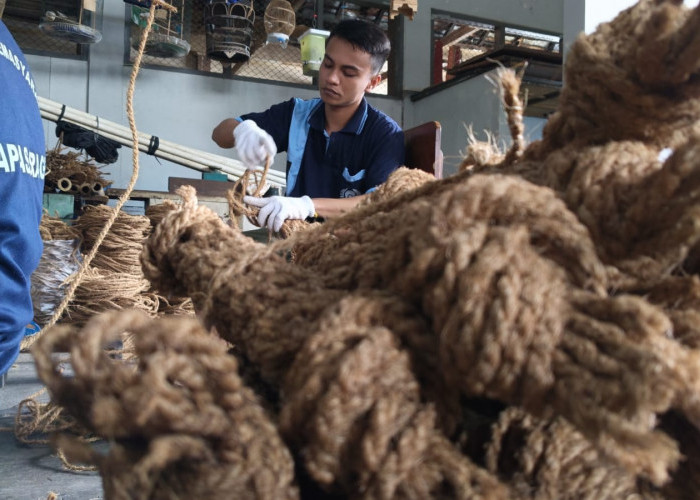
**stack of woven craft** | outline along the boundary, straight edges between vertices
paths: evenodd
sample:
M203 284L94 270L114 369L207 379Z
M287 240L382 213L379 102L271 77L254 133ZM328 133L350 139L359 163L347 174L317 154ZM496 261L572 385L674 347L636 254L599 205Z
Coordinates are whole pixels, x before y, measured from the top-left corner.
M79 194L85 196L104 195L104 189L113 183L105 179L98 167L91 159L81 159L81 153L73 151L66 151L58 145L55 149L47 152L47 168L44 191L49 192L61 191L73 194Z
M216 339L194 323L159 323L132 316L94 318L82 331L43 336L35 350L39 372L55 400L90 429L115 443L104 457L72 442L64 443L70 455L99 465L108 498L245 498L676 499L695 498L700 488L700 291L698 257L700 249L700 168L696 125L700 120L700 8L687 10L676 0L643 0L591 36L578 39L569 53L560 108L545 127L543 140L523 150L515 84L506 74L503 86L514 143L507 155L488 154L488 147L475 145L462 173L390 196L391 190L344 217L294 234L290 239L271 246L256 244L197 203L192 189L183 189L184 206L165 217L148 241L142 257L144 273L159 289L191 296L206 325L234 345L237 366ZM100 347L125 328L138 331L138 365L126 366L103 355ZM50 354L64 344L71 344L75 377L62 378ZM675 149L663 164L657 157L663 146ZM413 174L400 169L390 183L400 185L396 178ZM255 400L234 370L257 392Z

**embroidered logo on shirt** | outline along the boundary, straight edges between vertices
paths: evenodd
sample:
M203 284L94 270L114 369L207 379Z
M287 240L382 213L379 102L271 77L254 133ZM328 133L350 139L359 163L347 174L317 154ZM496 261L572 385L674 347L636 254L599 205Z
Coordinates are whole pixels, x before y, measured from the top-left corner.
M341 189L340 193L340 197L343 198L348 198L360 195L360 191L356 189L352 188L344 188L346 189Z
M349 170L346 166L343 171L343 177L346 181L351 183L360 181L361 180L365 177L366 171L365 169L361 170L352 176L349 172Z

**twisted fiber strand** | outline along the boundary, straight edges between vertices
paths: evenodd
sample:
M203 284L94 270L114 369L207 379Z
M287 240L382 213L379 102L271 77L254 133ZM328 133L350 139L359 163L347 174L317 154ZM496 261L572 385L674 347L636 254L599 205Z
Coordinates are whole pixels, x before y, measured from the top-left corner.
M425 283L423 304L427 315L433 319L432 330L439 333L440 368L449 383L462 389L466 394L484 396L522 405L540 412L553 384L552 357L562 331L566 291L563 273L541 257L528 246L529 236L526 227L490 228L482 222L476 231L448 246L445 253L452 258L444 261L440 252L430 267L444 266L445 271L440 280L433 284Z
M688 81L692 75L700 69L700 39L697 35L696 28L700 23L700 10L696 9L689 12L684 9L679 9L671 3L661 6L655 22L649 26L653 31L647 32L636 49L636 65L638 69L640 80L649 85L662 87L675 84L682 84ZM654 43L650 40L649 36L653 37Z
M568 51L564 79L566 83L560 96L557 112L550 117L543 131L543 142L536 147L543 152L561 148L566 145L601 144L610 140L640 140L658 147L673 147L684 142L693 129L698 129L696 118L700 112L700 83L693 76L699 58L700 18L696 8L691 11L676 1L642 0L610 22L601 24L593 35L579 37Z
M140 252L141 248L132 248L126 251L121 252L115 257L106 253L104 247L96 256L93 262L93 266L102 270L116 273L129 275L137 277L142 275L139 260Z
M332 309L347 293L325 289L318 282L319 278L273 254L260 257L259 252L264 246L250 241L235 230L228 228L209 209L193 207L191 200L186 197L182 212L169 214L155 230L144 250L144 271L153 281L179 279L195 298L207 294L201 316L227 340L235 345L255 364L265 380L279 388L288 373L291 378L300 376L289 372L295 359L300 369L310 365L310 360L299 360L300 353L311 340L333 334L333 328L320 327L319 322L327 309L329 317L360 332L383 331L387 342L394 342L394 336L373 323L396 324L401 332L415 327L415 321L405 317L386 317L387 307L376 307L366 325L353 313L342 314ZM411 498L400 493L403 488L411 489L412 479L406 475L406 467L415 460L401 459L400 454L424 458L418 462L426 464L426 449L416 437L406 437L399 448L400 456L389 455L377 472L386 469L377 480L378 498ZM299 451L310 459L306 462L309 473L321 484L339 489L354 497L365 498L374 496L347 478L337 477L339 470L331 462L344 452L336 447L322 451L312 457L306 450ZM378 393L373 399L371 386L378 374L362 385L365 396L348 396L347 400L331 398L326 402L332 405L319 416L319 423L331 426L324 432L321 427L315 431L338 440L347 432L347 449L357 449L354 420L363 420L361 415L340 411L336 415L350 420L333 423L322 416L333 409L334 401L350 410L357 397L367 402L380 398ZM396 409L387 401L380 406L405 421L408 429L434 429L433 416L424 421L431 413ZM399 393L403 378L393 379L390 374L394 365L380 360L376 369L384 367L387 398ZM436 482L428 481L425 486L441 484L452 474L464 478L470 465L463 459L454 471L449 467ZM368 343L361 353L385 351ZM371 307L376 298L360 299L364 308ZM430 464L431 475L442 469L440 464ZM388 359L405 364L406 354ZM451 453L430 451L438 457L449 457ZM301 403L308 400L309 391L304 388ZM368 443L376 442L377 437L372 433ZM350 369L361 378L363 371ZM384 424L393 427L392 417ZM470 481L456 488L466 488ZM419 391L415 386L417 405ZM397 311L408 311L400 306ZM312 346L308 352L317 352ZM413 444L417 448L409 453ZM474 477L482 477L474 471Z
M668 409L669 398L673 408L679 411L700 429L700 351L688 348L669 337L673 327L668 317L658 308L638 297L630 296L620 296L604 304L596 298L583 296L576 297L577 307L591 316L608 322L627 333L623 343L616 338L620 335L608 328L605 334L606 340L620 343L625 350L631 347L630 351L637 360L628 366L634 367L637 373L631 376L637 380L629 380L628 399L643 402L644 406L652 408L659 413ZM636 348L639 344L647 350L642 354L636 354ZM639 380L646 381L640 387ZM594 336L597 329L591 329Z
M61 218L50 216L47 211L44 211L40 224L39 230L43 241L58 240L70 240L79 239L81 236L80 232L75 227L67 225Z
M492 134L487 132L487 141L477 141L471 126L467 127L467 148L458 168L458 172L479 172L497 166L499 170L504 169L520 160L525 150L526 144L524 137L524 126L523 119L524 105L519 95L522 78L525 68L523 67L519 76L514 70L501 66L497 68L495 78L487 77L493 83L498 86L502 103L505 111L511 139L511 146L505 154L500 151Z
M365 198L360 203L361 205L372 204L395 196L400 193L414 189L427 183L435 181L435 177L431 174L422 170L404 167L398 167L389 177L385 182L381 184Z
M293 483L293 463L274 426L257 403L252 392L241 384L235 360L226 353L226 345L206 332L197 321L184 319L152 321L135 311L121 313L111 312L92 318L82 331L65 328L41 339L33 349L39 374L55 400L84 425L111 442L110 452L103 456L71 441L63 441L68 458L97 464L102 475L106 497L115 499L238 498L294 499L299 494ZM118 339L124 330L132 333L138 365L113 359L104 350L105 346ZM70 361L75 375L71 378L60 376L51 354L62 344L70 345Z
M697 136L677 149L660 170L649 177L634 204L627 211L625 215L639 227L631 254L631 258L641 255L651 257L656 263L655 268L660 269L659 274L681 267L687 272L694 273L700 269L697 257L700 245L700 196L697 191L700 186L700 176L697 157L698 151Z
M693 359L675 342L665 337L671 323L660 311L638 297L622 296L612 299L602 299L586 293L575 293L571 298L573 306L554 360L553 369L556 378L554 406L604 453L633 472L643 474L656 484L661 484L668 479L668 471L674 468L680 457L677 443L664 433L653 430L657 415L676 407L682 408L691 420L697 412L683 400L689 395L698 395L693 367L683 365Z
M149 217L131 215L121 211L115 220L102 244L106 245L110 244L110 249L116 249L120 246L136 246L140 248L143 240L150 231L151 223ZM95 242L96 238L104 227L104 222L113 212L112 208L105 205L87 206L84 212L75 222L75 226L83 235L83 247L85 251L91 249Z
M247 170L245 175L241 176L235 183L231 189L227 191L227 198L229 206L229 212L232 219L245 216L248 221L255 226L260 227L257 217L260 210L258 207L249 206L243 202L243 198L247 193L258 198L264 194L262 191L266 184L266 177L271 165L271 157L267 156L265 165L261 173L255 170ZM297 231L305 229L309 227L317 225L317 223L309 223L304 220L296 219L286 219L276 235L283 239L287 238ZM270 238L274 233L270 231Z
M323 315L317 330L302 347L285 379L283 390L285 396L280 417L280 430L301 455L311 476L331 491L350 492L350 498L386 499L401 498L506 498L505 490L493 479L460 454L435 428L433 407L421 403L420 388L411 370L408 353L399 349L397 336L378 323L393 324L393 318L380 313L386 301L377 302L372 299L349 297Z
M455 300L455 295L437 289L433 292L432 284L443 279L449 284L450 274L458 275L459 266L440 257L448 254L457 262L467 262L470 257L469 247L478 243L478 228L472 221L475 213L492 225L499 220L512 225L521 220L528 228L530 242L534 241L540 254L549 255L542 250L548 237L557 242L559 254L558 262L564 262L561 258L562 237L551 236L569 230L569 225L564 229L556 221L556 216L563 220L562 215L570 214L551 193L518 180L496 176L474 176L462 185L456 186L450 194L480 181L491 190L471 190L463 196L445 196L429 204L412 203L411 210L403 213L400 227L393 221L382 223L383 216L389 219L389 214L380 212L364 221L357 222L358 227L335 229L333 221L330 222L330 236L323 240L307 232L306 247L296 246L298 263L316 271L334 288L353 290L357 288L387 288L411 301L419 300L428 317L443 318L449 313L460 319L459 310L454 304L468 304L468 294L460 295L463 299ZM648 475L658 482L665 480L668 468L673 466L678 457L674 444L665 436L650 433L650 428L624 422L616 398L609 402L598 394L606 394L604 389L596 390L599 378L596 374L605 358L598 357L596 349L589 349L594 360L579 370L566 356L559 362L557 377L562 379L553 395L548 394L546 384L534 385L532 401L536 402L545 396L555 398L553 405L559 413L567 416L589 437L596 439L606 447L606 453L624 460L629 467ZM649 380L653 371L636 368L636 364L647 356L658 367L664 363L653 355L656 344L642 344L634 356L623 357L619 363L641 377L632 377L612 382L622 397L642 391L645 384L635 391L633 386L640 380ZM637 418L653 417L656 411L667 410L672 400L661 397L659 405L647 398L630 398L629 409ZM669 394L674 398L682 394L694 395L694 374L681 374L670 369L662 381L674 388ZM516 385L507 385L508 379L495 377L502 385L490 389L508 402L522 404ZM499 368L485 363L483 374L477 371L471 386L460 386L469 393L478 395L484 386L475 383L488 383L486 376ZM570 246L580 253L586 232L581 230L576 236L572 236ZM496 314L492 329L484 328L496 338L510 333L507 329L499 334L499 323L503 319ZM568 383L577 384L577 380L588 380L587 384L579 386L583 396L575 396ZM421 209L433 210L441 217L418 219ZM493 344L483 342L490 349L489 356L498 356L500 342ZM608 422L612 422L605 442L597 438ZM465 351L464 363L471 368L469 353L478 352L475 347ZM458 352L453 349L454 342L445 342L446 356ZM473 316L464 325L479 325L480 316ZM332 266L330 254L338 261L348 263L343 266ZM691 406L685 410L689 417L695 419L695 408ZM465 335L465 340L474 343L482 337ZM544 410L532 402L528 408L534 412ZM552 310L566 318L566 307ZM565 269L574 265L567 261L559 266ZM504 303L508 304L506 292L511 290L504 286ZM663 336L666 326L662 323L659 335ZM383 235L391 235L392 240L382 241ZM362 255L362 262L353 259L353 255ZM675 354L674 359L693 359ZM503 378L513 373L504 368ZM684 379L683 383L672 383L675 378ZM536 239L530 235L535 232L543 236ZM444 304L444 309L440 309L431 303ZM521 191L514 188L519 185L528 186ZM595 254L591 250L591 259L595 264ZM549 193L547 197L537 196L538 193ZM423 232L415 230L421 227L429 228ZM523 244L515 244L513 248L521 249ZM577 263L581 260L573 257L570 262ZM548 277L545 281L555 283L555 279ZM483 206L485 214L481 215L478 209ZM589 405L577 404L582 401L590 401ZM556 345L556 336L548 341ZM438 324L433 331L443 331ZM556 333L556 328L542 328ZM454 376L464 384L464 377ZM629 451L622 450L623 446L630 446ZM640 455L639 460L633 457L635 452ZM453 320L454 324L461 325L460 320ZM475 308L475 312L484 314L482 310ZM624 328L638 327L634 323ZM558 205L559 214L552 209ZM508 340L504 340L502 345L509 345ZM462 289L471 284L466 281ZM553 325L559 324L555 317ZM535 210L538 201L542 204ZM552 355L545 349L546 356ZM521 207L528 207L528 213ZM451 246L444 242L454 242Z
M343 217L326 222L322 227L305 232L286 242L277 242L273 248L279 249L290 244L295 253L295 262L324 276L324 281L333 288L345 289L383 287L388 283L397 282L391 287L414 298L421 294L422 288L410 283L411 278L421 283L426 272L441 274L442 266L420 271L421 262L469 229L475 220L506 226L523 223L530 228L531 242L541 254L566 269L568 279L578 286L603 292L606 285L606 271L597 256L587 230L549 189L536 186L515 177L478 174L457 183L446 184L441 181L436 181L381 202L359 208ZM434 192L428 191L434 186L441 186Z
M90 251L84 257L82 266L66 291L64 299L56 309L52 317L44 328L31 337L25 337L20 345L23 350L28 349L57 322L71 302L77 288L86 274L102 242L119 215L121 209L130 196L139 174L139 163L138 132L135 122L133 106L133 96L136 78L139 71L148 36L155 17L155 8L160 7L170 9L174 8L162 0L152 0L148 18L144 28L133 66L128 87L126 108L134 145L132 149L133 170L129 183L105 222L102 230L96 238Z
M194 315L195 313L191 298L187 297L177 297L167 298L157 294L154 294L158 304L158 315Z
M568 206L589 229L602 258L614 262L628 255L640 230L639 221L630 220L628 210L642 196L648 204L656 204L657 195L654 190L643 190L643 184L649 176L661 169L661 164L657 159L657 149L638 142L613 142L600 146L594 146L573 151L562 151L562 156L567 157L571 169L568 182L564 183L564 198Z
M192 212L188 229L184 212L169 216L181 229L158 242L159 231L168 226L169 219L163 221L146 247L151 265L161 267L153 275L174 276L193 292L209 294L204 315L226 339L242 348L268 381L276 385L288 368L291 353L297 352L310 331L314 331L313 321L334 298L311 278L319 274L304 276L296 266L292 266L280 259L261 262L258 256L246 256L247 251L254 255L256 244L227 228L210 211L208 216L226 231L208 227L201 219L207 214ZM677 451L669 438L651 433L649 428L640 427L639 421L648 422L654 411L667 409L677 392L666 390L667 398L655 405L646 398L633 398L627 406L619 407L619 397L608 402L601 398L586 406L577 403L585 399L570 387L586 370L578 370L575 376L566 378L566 369L574 370L574 364L555 359L559 381L546 372L537 371L556 345L557 320L547 315L543 304L551 304L554 311L565 317L566 308L556 306L557 292L538 303L537 291L521 294L533 302L532 312L523 313L523 325L513 329L525 337L533 339L532 354L518 354L519 343L506 337L503 343L509 347L500 359L520 361L527 369L522 374L540 383L532 388L510 376L510 366L494 376L496 383L489 390L510 402L527 403L536 411L544 411L536 404L546 396L555 398L549 404L575 423L585 434L597 439L605 452L657 481L664 481L667 468L677 461ZM427 318L441 318L440 314L431 315L430 302L450 304L470 302L470 291L454 287L458 294L423 298ZM534 272L519 281L525 287L537 277L548 284L556 282L556 273L548 274L525 260L520 268ZM407 290L431 288L424 276L432 276L430 271L418 272L410 269L404 275L411 277ZM468 382L467 391L477 391L487 384L490 366L485 365ZM536 325L539 315L550 319L542 321L544 330L555 334L545 342L539 335L525 333L529 318ZM523 229L515 240L494 243L495 247L521 249L527 234ZM465 365L482 354L468 345L472 339L465 330ZM623 361L636 362L639 357L652 355L639 347L640 354L623 357ZM581 387L595 398L596 377L593 382ZM433 330L441 332L449 329L449 322L433 324ZM586 381L606 366L585 366L591 374ZM438 260L430 269L446 269L450 264ZM442 345L451 353L455 342L448 337ZM499 353L486 343L492 360L498 360ZM447 225L441 229L449 236L459 233ZM483 263L495 262L490 253L484 252ZM517 388L520 383L531 392L520 395ZM238 252L221 252L222 248L233 248L240 243ZM663 388L668 382L663 376L656 386ZM295 292L305 299L301 302L291 299ZM503 285L504 303L508 303L507 286ZM489 274L488 264L480 265L477 259L476 270L486 265L484 273ZM501 262L508 262L512 257L506 252ZM609 429L605 440L601 438L602 429ZM163 248L165 256L158 254L154 248ZM452 255L453 249L449 250L436 255ZM472 293L477 297L483 292L477 288ZM510 331L499 332L497 328L495 335L507 335ZM495 315L494 325L504 316ZM556 390L546 393L553 382ZM264 304L276 304L273 311ZM629 390L629 378L623 388ZM646 376L635 380L648 380L648 371ZM616 425L599 425L610 421ZM466 255L461 261L472 261ZM466 241L475 241L472 234ZM636 451L642 458L633 458ZM455 217L455 223L465 218Z
M481 141L477 139L472 126L467 126L467 146L463 155L463 158L458 168L458 172L469 172L476 173L497 166L501 168L505 156L499 148L496 142L496 138L490 133L486 133L487 137L487 141Z
M191 298L187 297L177 297L170 294L166 297L156 290L151 289L146 295L150 297L153 303L157 305L156 310L158 315L194 316L195 312ZM177 204L169 200L164 200L164 202L156 205L151 205L146 209L145 214L149 219L151 226L149 233L161 222L166 215L178 208ZM143 248L143 240L139 246L138 264L139 268L139 274L143 276L140 260L140 255Z
M675 340L692 349L700 349L700 279L697 275L685 276L668 276L655 283L650 283L630 290L630 293L643 296L650 302L662 308L672 322L672 335Z
M496 77L497 77L501 94L501 98L505 110L512 143L505 156L504 161L506 165L510 164L520 159L524 151L525 147L523 115L524 109L524 105L519 95L522 77L526 68L522 68L520 75L517 75L512 69L498 68Z
M136 296L127 298L121 297L110 300L98 300L81 304L72 305L69 310L69 314L66 320L61 321L65 323L69 322L78 326L84 325L91 317L106 311L115 311L135 309L145 312L150 316L157 316L158 304L151 299L146 295L138 295Z
M142 277L112 272L95 268L91 268L85 274L81 286L75 291L75 300L78 302L84 302L88 303L92 300L117 299L122 297L127 298L136 296L148 288L148 281Z
M145 210L145 215L149 220L152 228L156 226L163 218L166 214L173 210L177 208L177 204L170 200L163 200L163 203L154 204L150 204Z
M493 428L493 436L486 450L487 469L498 476L512 488L514 499L561 500L614 500L632 498L638 493L636 478L620 466L610 462L579 432L563 418L538 419L515 407L510 407L502 413ZM648 500L664 498L659 495L643 497Z

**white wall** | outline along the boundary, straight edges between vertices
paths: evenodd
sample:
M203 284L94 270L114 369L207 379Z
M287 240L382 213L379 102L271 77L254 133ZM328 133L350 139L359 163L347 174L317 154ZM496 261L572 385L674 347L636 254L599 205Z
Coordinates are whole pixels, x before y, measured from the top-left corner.
M498 133L500 107L496 89L484 77L480 76L460 83L414 102L407 100L404 115L406 128L429 121L436 120L440 122L442 127L442 137L441 141L444 158L443 169L444 177L455 173L467 144L467 127L471 125L475 133L482 140L486 139L485 131Z

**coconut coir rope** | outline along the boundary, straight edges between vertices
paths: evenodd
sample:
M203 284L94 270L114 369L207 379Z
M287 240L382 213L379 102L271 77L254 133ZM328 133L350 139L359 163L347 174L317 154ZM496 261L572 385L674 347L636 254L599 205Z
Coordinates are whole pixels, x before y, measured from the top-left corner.
M593 500L612 500L629 499L662 500L664 497L639 483L634 476L618 465L609 462L588 440L563 418L537 419L517 408L509 408L501 414L493 429L493 437L486 450L487 469L498 475L511 485L512 500L557 500L570 499Z
M287 262L270 248L256 244L225 225L211 212L196 206L191 190L182 190L186 200L182 211L170 215L157 227L144 252L144 272L154 283L191 295L206 320L256 364L265 380L278 386L289 368L292 355L300 350L324 310L354 289L388 290L417 307L434 332L442 376L468 395L484 395L522 406L536 413L554 410L564 415L610 456L657 482L663 482L680 456L672 439L649 428L650 420L696 390L694 374L678 369L676 360L689 361L676 344L663 336L669 325L662 314L648 304L648 312L622 299L612 300L584 291L582 297L568 296L565 270L539 255L547 255L546 233L537 218L553 220L552 210L532 210L528 229L515 218L510 227L492 227L497 213L512 213L507 207L517 199L517 189L499 190L500 198L483 196L476 189L459 200L487 200L491 225L480 225L457 209L447 223L432 225L422 237L402 242L399 231L393 231L393 245L385 245L413 255L390 254L383 262L408 264L385 273L353 264L345 268L343 288L332 286L334 276L325 272L323 259L318 254L309 270ZM366 244L340 242L364 257L372 257L372 243L388 233L382 224L362 227ZM473 177L474 183L486 191L505 182L495 176ZM451 213L439 199L421 209L426 213ZM387 307L380 322L389 330L406 319L389 316ZM626 338L624 332L634 328L645 333L632 341ZM535 232L538 252L527 250ZM613 368L623 377L600 376ZM349 314L342 319L353 325L358 316ZM522 182L530 200L533 188ZM479 214L476 201L468 211ZM416 206L410 212L425 217ZM315 239L314 230L301 233ZM436 241L446 249L436 252ZM582 306L586 316L575 315ZM577 355L577 345L586 349Z
M700 12L673 1L642 0L609 23L603 23L595 33L580 37L571 47L565 68L565 81L557 111L546 123L541 140L529 146L519 162L490 165L502 172L514 174L557 191L569 207L590 230L604 262L621 272L610 276L616 289L634 288L677 271L695 273L700 251L700 227L697 223L697 177L693 174L700 133L697 117L700 113L700 81L696 76L700 54ZM657 157L663 147L674 148L674 154L662 164ZM465 166L478 170L482 167L470 159Z
M598 371L616 358L585 338L586 331L567 328L560 344L556 333L576 303L567 300L559 282L566 281L571 286L604 290L605 274L585 230L551 192L518 179L492 176L475 176L434 198L417 201L395 208L391 199L355 219L354 215L327 223L325 237L319 229L299 234L294 245L296 263L319 275L330 289L388 289L423 307L423 313L434 319L433 330L440 333L444 351L441 366L456 372L445 376L469 394L484 394L540 412L543 398L557 407L557 397L562 397L560 412L577 423L590 439L611 439L607 432L617 435L621 446L608 450L620 460L633 460L636 451L642 462L629 464L657 478L665 476L654 464L673 463L678 455L664 436L652 438L643 425L631 426L607 412L619 409L619 403L604 392L606 377L596 382ZM671 405L660 393L644 394L648 383L653 386L664 357L672 367L676 363L665 356L650 356L645 350L656 351L660 343L676 357L692 360L673 342L662 342L671 325L659 311L644 302L630 312L617 302L597 296L609 308L608 317L650 313L655 321L622 325L610 342L622 344L616 349L630 349L623 332L632 327L650 332L645 349L619 357L618 374L630 370L630 378L614 379L611 383L623 398L629 397L641 422L645 422L649 411L662 411L658 405ZM518 268L517 261L530 246L557 267L558 274L537 266L535 258L524 262L518 278L504 278L501 285L496 279ZM558 395L549 394L547 378L509 366L506 361L519 360L531 369L546 365L548 356L554 356L554 390ZM576 368L578 361L564 357L561 365L551 348L567 350L581 343L591 355L583 367ZM495 254L487 250L491 245L480 246L494 226L501 226L506 238L519 238L501 242ZM695 384L695 373L668 373L670 385L677 376L684 381L674 389L681 392ZM506 305L522 306L522 297L527 297L539 313L500 312ZM593 414L584 406L566 406L581 400L592 391L596 394ZM526 331L533 339L533 359L509 351L527 346ZM574 266L588 262L588 271L581 271L588 281L577 279ZM588 310L587 326L595 325L598 311ZM516 383L528 388L532 394L521 394ZM593 286L590 280L596 274L602 278ZM484 377L495 377L490 389ZM338 266L331 261L337 258L346 265ZM586 303L594 303L596 295L591 294ZM530 317L534 325L519 322ZM635 452L625 451L634 442ZM468 342L461 348L461 338ZM569 253L572 259L561 259Z
M380 488L386 498L402 497L401 491L412 491L415 498L435 496L440 488L447 488L459 498L501 498L497 483L456 452L434 427L432 411L419 402L417 386L412 381L412 396L402 396L401 381L414 377L405 367L405 358L389 349L394 337L387 331L381 350L372 343L373 331L416 324L412 316L385 317L386 310L406 310L388 307L381 299L347 298L346 292L327 289L320 284L318 278L287 262L285 258L252 241L235 229L229 228L212 211L197 205L191 188L182 187L185 201L182 209L169 215L159 224L143 253L144 273L159 287L190 295L207 323L216 328L220 335L233 344L257 367L264 380L278 388L285 378L300 377L283 391L294 399L308 393L307 376L290 372L295 356L305 344L318 335L319 341L329 342L335 330L323 327L323 312L344 298L352 305L355 299L363 304L340 317L349 327L347 340L333 341L347 347L325 361L339 380L328 387L327 403L316 408L313 419L330 426L326 432L313 428L309 430L303 449L293 448L294 453L300 453L312 478L330 490L337 490L357 498L374 498L359 493ZM349 366L359 362L385 366L382 352L397 362L397 382L377 387L375 397L351 390L353 369L337 369L338 356L348 357ZM368 476L357 486L356 481L370 457L332 457L325 447L333 444L348 453L362 450L361 441L379 447L372 469L377 473ZM383 416L385 405L394 408L402 400L415 406L397 421ZM285 419L310 419L307 407L297 411L291 406L281 411ZM357 308L368 311L368 325L361 324L353 312ZM415 457L403 465L390 466L405 455ZM418 442L416 437L427 434L436 436ZM381 442L375 443L375 435L387 433ZM329 321L338 313L331 308L328 312ZM372 376L357 389L367 388ZM373 362L366 356L371 353L379 358ZM299 361L301 370L311 360ZM344 410L338 398L347 398ZM303 301L292 300L293 296L305 297ZM360 406L350 411L355 399ZM289 428L290 435L301 430Z
M70 327L57 327L39 340L33 349L39 376L45 382L53 400L75 415L86 428L110 441L110 451L104 455L73 439L62 437L56 442L70 460L96 464L102 473L105 497L110 499L249 498L279 500L299 498L293 480L293 462L275 427L256 401L255 395L241 383L234 358L227 354L225 343L205 331L197 321L189 319L152 321L137 311L113 312L92 318L79 333ZM138 362L127 363L111 357L105 348L119 339L125 330L131 333ZM70 364L75 376L61 375L52 354L70 345Z

